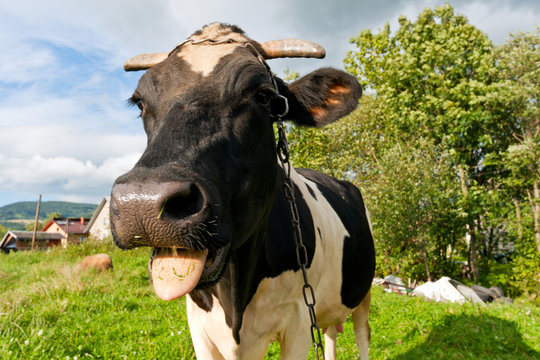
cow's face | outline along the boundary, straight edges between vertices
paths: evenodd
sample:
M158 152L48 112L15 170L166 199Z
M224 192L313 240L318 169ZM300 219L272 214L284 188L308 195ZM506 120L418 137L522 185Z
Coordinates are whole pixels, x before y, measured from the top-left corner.
M112 228L116 243L123 248L150 246L155 248L150 264L150 271L156 291L161 298L168 299L184 295L196 286L200 288L214 284L221 276L233 251L252 236L263 230L277 189L277 165L272 124L285 108L285 96L291 108L289 114L295 121L308 125L320 125L334 120L354 109L361 92L357 81L345 73L328 69L315 72L288 86L277 78L278 90L270 73L258 56L263 50L235 28L214 24L195 34L192 40L177 48L167 59L148 70L141 79L131 101L139 107L148 139L147 147L134 169L117 179L112 191L111 212ZM219 44L193 43L200 39L229 40Z

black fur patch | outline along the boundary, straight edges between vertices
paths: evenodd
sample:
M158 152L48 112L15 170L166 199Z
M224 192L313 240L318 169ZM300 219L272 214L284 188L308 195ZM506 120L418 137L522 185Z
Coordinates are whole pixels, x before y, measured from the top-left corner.
M312 170L300 169L297 171L305 177L316 183L318 188L339 216L350 236L344 239L343 259L342 270L343 282L341 292L342 303L350 309L358 306L370 288L374 273L375 265L375 254L373 241L365 211L364 203L359 190L353 185L344 181L339 181L324 174Z
M317 200L317 197L314 191L309 184L306 184L306 186L308 190L308 191L312 197L316 200Z

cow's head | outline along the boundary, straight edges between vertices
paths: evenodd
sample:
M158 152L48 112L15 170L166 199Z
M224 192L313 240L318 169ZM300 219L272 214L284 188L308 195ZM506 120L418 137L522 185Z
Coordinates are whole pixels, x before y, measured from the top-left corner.
M282 56L321 56L321 50L310 45L307 53L294 48L276 49L274 43L260 44L248 38L237 27L212 23L196 33L170 53L139 57L125 64L127 69L149 69L140 80L131 100L139 108L148 140L146 149L133 169L116 180L111 196L111 222L116 245L126 249L141 246L155 247L150 264L150 271L156 292L164 299L176 298L194 289L210 286L220 279L233 251L264 228L275 197L278 178L273 122L290 106L286 118L305 126L322 126L335 120L355 109L362 90L354 77L335 69L320 69L288 85L271 74L264 59Z

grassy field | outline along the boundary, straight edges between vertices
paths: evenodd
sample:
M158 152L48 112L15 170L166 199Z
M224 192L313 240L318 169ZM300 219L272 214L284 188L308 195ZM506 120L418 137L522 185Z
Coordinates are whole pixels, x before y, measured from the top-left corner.
M19 253L0 256L0 359L194 359L185 313L183 300L168 302L161 301L154 295L149 283L146 268L149 250L143 249L124 252L111 246L82 245L64 250L57 249L46 253ZM429 303L419 299L385 293L379 288L374 288L371 317L372 338L370 352L373 359L540 359L540 307L521 299L510 305L493 304L483 307L479 306ZM113 259L115 271L102 273L92 272L75 273L74 267L85 255L106 251ZM352 332L352 323L345 324L345 333L338 338L339 359L354 359L358 357ZM279 345L272 344L265 359L279 359Z

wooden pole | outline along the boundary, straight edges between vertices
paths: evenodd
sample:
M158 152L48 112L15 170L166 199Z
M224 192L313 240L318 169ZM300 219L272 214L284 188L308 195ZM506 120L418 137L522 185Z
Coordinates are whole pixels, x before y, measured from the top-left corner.
M66 217L65 231L66 235L66 247L67 247L69 239L69 217Z
M38 222L40 209L41 199L41 195L40 193L39 197L36 210L35 220L33 232L31 250L33 251L34 249L36 237L37 229Z

